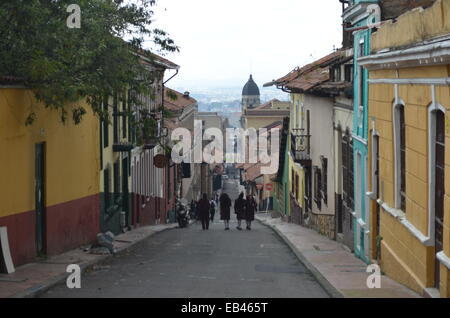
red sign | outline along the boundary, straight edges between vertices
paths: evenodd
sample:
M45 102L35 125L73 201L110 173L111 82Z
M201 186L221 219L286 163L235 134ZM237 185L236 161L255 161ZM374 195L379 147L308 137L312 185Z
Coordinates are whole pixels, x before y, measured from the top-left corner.
M273 189L273 184L266 184L265 186L267 191L272 191Z

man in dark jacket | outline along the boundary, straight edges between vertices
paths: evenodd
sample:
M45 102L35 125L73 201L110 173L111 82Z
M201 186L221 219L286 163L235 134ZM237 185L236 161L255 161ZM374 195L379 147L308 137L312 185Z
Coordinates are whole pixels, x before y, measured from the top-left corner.
M216 210L216 204L214 200L211 200L210 203L210 219L212 224L214 222L214 218Z
M251 224L255 217L255 213L257 210L257 204L253 196L248 195L250 196L247 196L245 211L245 217L247 225L246 229L249 230L251 230Z
M209 216L210 210L210 203L207 197L207 194L203 194L203 195L202 199L198 202L197 212L198 211L200 219L202 223L202 226L203 230L209 230L209 222L210 214Z
M222 193L220 197L220 212L221 220L223 220L225 225L225 229L226 231L230 230L229 226L230 216L230 208L232 204L230 198L226 193Z
M237 229L241 231L242 230L241 225L242 220L246 219L245 218L245 209L246 201L244 198L244 193L241 193L238 198L238 199L235 200L235 206L234 204L235 213L237 216L238 224Z

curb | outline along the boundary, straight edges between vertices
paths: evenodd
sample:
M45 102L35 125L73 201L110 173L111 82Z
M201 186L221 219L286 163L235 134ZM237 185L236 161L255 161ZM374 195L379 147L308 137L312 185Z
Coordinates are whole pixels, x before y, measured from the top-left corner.
M309 270L319 283L332 298L345 298L345 296L326 279L309 260L305 257L285 235L274 226L268 224L264 221L258 218L256 218L261 224L273 230L289 247L296 256L301 263Z
M50 289L62 283L66 280L70 273L64 273L51 278L41 284L34 286L16 294L7 298L35 298L44 293ZM174 225L173 227L168 227L164 229L150 233L150 234L131 243L127 246L117 250L115 254L105 255L100 255L98 259L89 262L84 264L80 265L81 270L81 274L85 274L88 270L92 269L95 265L100 264L105 261L111 259L116 255L125 251L133 247L137 244L157 234L170 230L178 228Z

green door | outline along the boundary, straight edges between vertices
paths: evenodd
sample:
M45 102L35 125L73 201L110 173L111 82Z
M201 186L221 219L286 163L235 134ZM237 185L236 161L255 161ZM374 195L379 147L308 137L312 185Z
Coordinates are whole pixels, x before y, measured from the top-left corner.
M129 170L128 157L122 160L122 187L123 205L122 212L123 210L126 214L126 222L125 226L129 226L129 216L130 218L129 211L129 183L128 185Z
M35 199L36 221L36 239L37 255L45 253L45 246L44 242L45 238L45 202L44 204L45 196L45 154L45 147L44 143L39 143L41 144L36 144L35 151Z

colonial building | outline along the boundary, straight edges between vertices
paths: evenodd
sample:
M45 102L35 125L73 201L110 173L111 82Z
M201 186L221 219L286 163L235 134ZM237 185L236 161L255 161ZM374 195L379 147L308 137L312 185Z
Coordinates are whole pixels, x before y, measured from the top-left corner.
M370 253L372 241L370 239L370 219L369 202L365 194L368 190L368 141L369 137L368 104L368 78L367 71L358 63L358 59L371 53L371 35L377 27L389 19L393 19L403 12L421 5L429 5L435 0L347 0L338 0L343 3L344 41L353 41L354 61L354 86L353 126L352 133L354 157L353 161L354 167L354 228L355 232L354 249L355 254L367 263L371 261Z
M358 58L368 55L370 51L370 36L373 30L367 25L379 22L381 17L371 14L376 7L381 11L378 5L378 1L368 1L356 0L345 2L348 4L343 13L343 22L353 31L354 71L354 84L353 91L354 93L352 139L353 146L354 192L353 202L349 202L354 208L353 218L355 235L354 244L354 254L366 262L370 263L369 248L370 243L369 236L369 221L370 221L367 197L364 195L367 191L368 182L367 178L368 152L367 146L368 134L368 121L367 110L368 94L367 73L362 66L358 64Z
M179 66L159 56L148 53L141 56L147 68L155 77L151 90L152 94L147 96L141 95L132 97L140 101L139 105L132 105L133 114L132 121L141 124L132 126L131 135L132 149L130 150L131 188L133 207L133 213L127 218L132 226L159 224L168 222L169 212L173 208L175 200L175 170L168 157L166 146L168 132L164 128L164 75L167 70L177 70Z
M438 0L429 9L417 8L398 17L396 22L384 24L371 36L372 48L370 56L359 58L358 64L367 69L369 74L369 171L369 197L371 202L371 239L378 244L372 250L372 257L378 259L384 272L409 287L425 295L450 297L450 153L448 145L450 141L449 117L450 105L450 60L448 50L450 46L450 26L447 17L450 13L450 0Z
M33 92L22 85L20 81L9 78L0 78L0 147L6 151L2 151L0 157L0 172L2 176L0 184L0 227L6 227L12 259L15 266L30 262L37 256L58 254L95 240L100 227L100 189L99 185L100 165L100 156L98 143L100 139L99 121L87 103L81 103L87 112L79 126L70 121L65 124L61 124L60 115L57 111L49 109L35 99ZM31 111L35 113L36 119L32 125L26 126L26 120Z
M333 162L335 174L335 216L336 240L345 244L350 250L354 250L354 236L353 221L354 201L353 140L351 132L353 125L353 48L345 48L342 53L346 58L342 61L331 66L330 71L330 88L334 86L339 89L339 93L334 96L333 120L334 130L334 157Z
M299 224L308 226L333 239L336 237L335 210L338 205L335 187L335 167L333 163L335 158L334 109L336 97L343 98L345 89L349 88L350 79L345 81L345 63L351 62L352 54L347 49L333 53L304 67L296 69L272 83L291 94L290 131L287 142L289 149L288 167L290 202L290 219ZM344 72L340 72L343 68Z
M170 136L172 131L177 128L185 128L192 132L194 131L194 121L198 113L198 104L196 100L190 96L189 92L181 93L167 87L165 91L164 104L165 108L169 110L172 114L171 118L166 118L164 124L169 130L168 136ZM177 194L179 198L183 198L190 202L197 199L200 195L200 190L198 185L200 184L200 165L193 163L182 163L178 170L180 172L178 180L179 184L179 189L177 189ZM194 140L194 136L192 136L192 140Z

